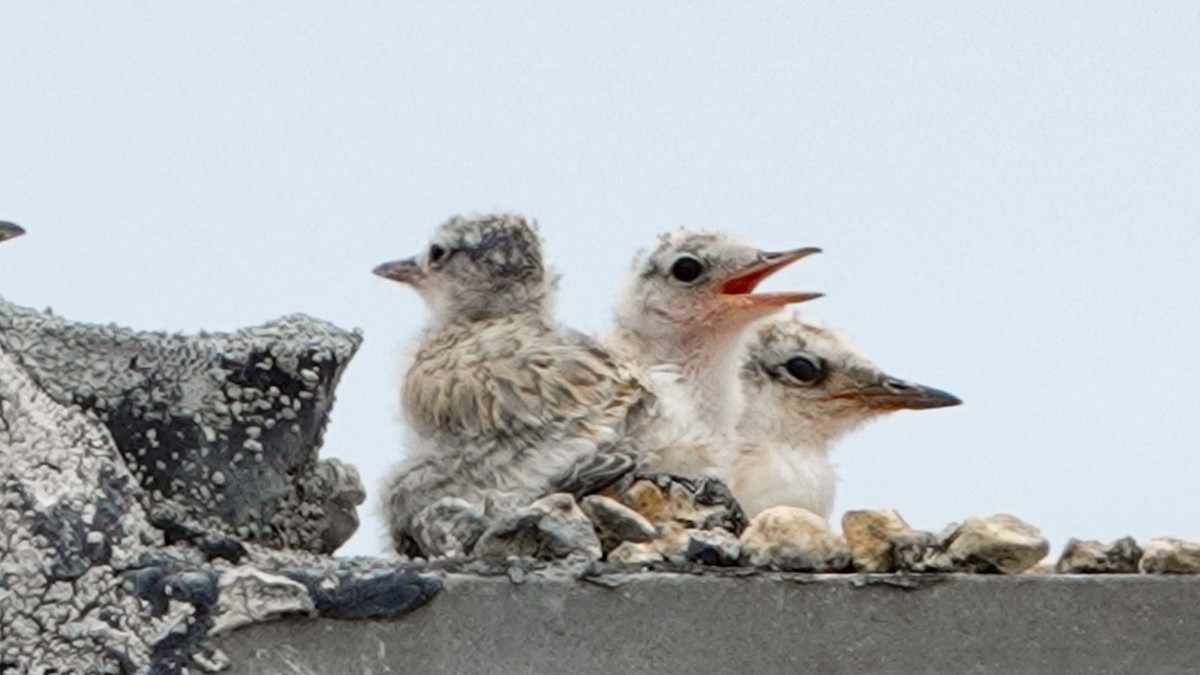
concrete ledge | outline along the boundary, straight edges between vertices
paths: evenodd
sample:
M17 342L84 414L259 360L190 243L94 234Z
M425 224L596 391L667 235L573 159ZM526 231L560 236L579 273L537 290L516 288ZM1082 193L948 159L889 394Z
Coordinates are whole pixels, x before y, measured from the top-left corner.
M232 673L475 673L493 675L525 673L1104 673L1195 673L1200 666L1200 576L933 576L907 577L855 575L815 576L752 573L745 577L644 573L602 576L599 583L532 577L517 585L506 578L447 575L445 591L429 605L397 621L290 620L248 627L218 641L233 662Z

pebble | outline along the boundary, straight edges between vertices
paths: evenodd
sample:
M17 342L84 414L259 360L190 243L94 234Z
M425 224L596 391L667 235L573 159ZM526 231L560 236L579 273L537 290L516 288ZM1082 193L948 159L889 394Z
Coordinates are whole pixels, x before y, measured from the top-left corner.
M740 539L742 561L753 566L770 568L783 571L818 572L843 571L851 565L851 553L845 539L830 531L827 522L820 516L804 509L787 506L777 506L761 512L752 519Z
M895 571L896 566L893 554L892 536L912 529L896 511L890 509L849 511L843 516L842 523L843 534L850 548L855 569L864 573L879 573Z
M1073 538L1069 540L1055 568L1056 572L1064 574L1122 574L1137 573L1143 554L1143 550L1132 537L1125 537L1107 545L1095 540L1084 541Z
M613 499L600 495L592 495L584 498L580 503L581 508L591 521L595 528L604 551L611 551L624 542L649 542L657 537L658 533L654 525L642 515Z
M571 495L559 493L550 495L495 521L483 532L475 546L475 555L488 557L519 556L543 559L557 559L579 554L595 560L602 557L602 547L591 522L579 507Z
M1149 574L1200 574L1200 543L1167 537L1153 538L1145 543L1139 566L1141 572Z

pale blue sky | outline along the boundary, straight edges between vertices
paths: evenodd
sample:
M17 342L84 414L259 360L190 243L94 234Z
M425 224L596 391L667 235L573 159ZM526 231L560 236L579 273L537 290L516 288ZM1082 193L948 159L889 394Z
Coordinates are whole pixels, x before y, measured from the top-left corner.
M565 273L559 315L572 326L597 331L609 326L614 285L634 253L661 231L682 225L721 227L769 248L820 245L827 253L786 271L768 285L828 292L807 310L850 335L891 373L947 389L966 399L963 408L894 415L845 442L836 454L842 479L837 508L895 506L916 526L934 529L966 516L1007 510L1042 528L1058 547L1069 537L1200 536L1200 302L1200 6L1192 2L1036 2L994 3L656 3L314 3L310 2L74 3L7 2L0 5L0 218L23 224L31 234L0 249L0 294L74 319L170 330L231 329L299 310L365 331L367 341L343 381L324 453L358 464L370 489L403 451L395 411L398 358L424 316L416 294L369 274L375 263L420 251L433 227L454 212L503 208L539 218L553 264ZM369 512L346 553L378 552L379 524Z

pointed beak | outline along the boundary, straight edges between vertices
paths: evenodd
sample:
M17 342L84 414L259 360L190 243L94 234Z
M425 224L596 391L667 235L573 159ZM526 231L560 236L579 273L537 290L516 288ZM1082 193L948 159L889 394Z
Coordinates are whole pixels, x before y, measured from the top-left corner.
M378 276L394 281L421 288L428 278L417 262L415 258L408 258L384 263L374 268L373 273Z
M848 398L856 398L865 404L868 408L882 412L907 409L912 410L919 410L958 406L962 403L961 399L948 392L935 388L910 382L889 376L882 376L870 384L842 396Z
M18 237L25 234L25 230L19 226L13 223L5 221L0 221L0 241L4 241Z
M719 287L718 292L723 298L745 307L775 309L786 305L804 302L822 297L824 293L800 292L766 293L754 294L754 290L763 280L787 266L799 260L821 252L821 248L808 247L782 252L762 252L758 261L742 270Z

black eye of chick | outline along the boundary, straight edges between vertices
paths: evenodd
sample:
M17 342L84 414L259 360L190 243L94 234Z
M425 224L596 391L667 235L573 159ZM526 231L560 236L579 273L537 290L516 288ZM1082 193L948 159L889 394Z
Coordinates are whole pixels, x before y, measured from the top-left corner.
M704 267L701 262L693 258L688 257L684 257L677 260L672 266L670 272L673 277L679 281L687 283L696 280L704 271Z
M810 384L816 383L820 378L822 374L822 369L820 365L809 358L803 357L794 357L785 362L785 367L789 374L801 383Z
M436 263L446 255L446 249L439 245L432 245L429 251L429 257L431 261Z

